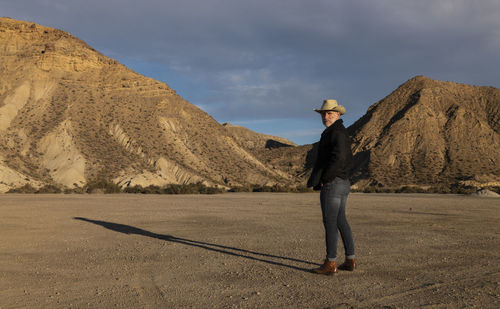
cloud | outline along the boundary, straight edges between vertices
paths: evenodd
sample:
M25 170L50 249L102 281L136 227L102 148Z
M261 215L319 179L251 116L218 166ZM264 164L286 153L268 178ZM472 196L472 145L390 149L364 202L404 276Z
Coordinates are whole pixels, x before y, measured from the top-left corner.
M500 52L500 3L496 0L429 0L411 1L389 0L370 1L356 0L292 0L280 1L186 0L182 1L136 0L79 1L75 0L15 1L0 0L3 14L15 18L28 20L65 30L82 39L98 50L144 74L164 81L193 103L201 107L220 121L250 121L260 119L294 119L303 118L316 125L317 120L311 109L320 105L323 98L335 98L347 107L351 123L362 115L370 105L381 99L408 79L416 75L425 75L432 78L481 85L500 86L500 76L491 67L497 63Z

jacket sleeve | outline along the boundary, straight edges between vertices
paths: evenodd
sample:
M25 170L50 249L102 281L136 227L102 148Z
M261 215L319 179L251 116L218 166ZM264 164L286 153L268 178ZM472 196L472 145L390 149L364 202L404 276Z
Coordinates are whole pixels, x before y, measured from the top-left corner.
M314 187L312 188L319 186L321 183L321 178L323 171L319 158L320 154L318 149L318 152L316 153L316 157L314 161L314 164L312 172L307 182L307 187Z
M318 187L321 183L321 179L323 171L323 168L319 167L320 166L315 166L307 182L307 187L312 187L314 188Z

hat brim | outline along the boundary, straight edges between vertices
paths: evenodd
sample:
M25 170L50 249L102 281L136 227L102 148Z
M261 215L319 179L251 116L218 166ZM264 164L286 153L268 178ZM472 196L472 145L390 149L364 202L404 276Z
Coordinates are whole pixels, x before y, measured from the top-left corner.
M343 115L344 115L346 111L344 107L340 105L332 109L325 110L319 109L312 109L316 112L319 113L329 111L333 111L340 112L342 116Z

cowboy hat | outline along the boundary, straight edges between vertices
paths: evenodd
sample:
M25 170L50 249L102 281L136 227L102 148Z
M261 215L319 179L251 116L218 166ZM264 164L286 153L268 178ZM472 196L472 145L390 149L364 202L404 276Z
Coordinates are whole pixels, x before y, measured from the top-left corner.
M338 104L336 100L324 100L323 104L321 108L322 109L312 109L315 111L319 113L326 111L335 111L340 112L341 115L344 115L346 111L345 107L342 106Z

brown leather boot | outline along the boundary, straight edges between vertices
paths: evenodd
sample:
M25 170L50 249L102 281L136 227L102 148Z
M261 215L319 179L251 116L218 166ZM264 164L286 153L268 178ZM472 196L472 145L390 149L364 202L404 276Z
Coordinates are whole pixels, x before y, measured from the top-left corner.
M325 260L324 264L319 268L315 269L314 269L311 271L317 274L332 275L335 273L337 273L337 269L336 262L334 261Z
M356 267L356 263L355 259L348 259L346 258L344 263L339 266L338 269L342 270L353 271Z

